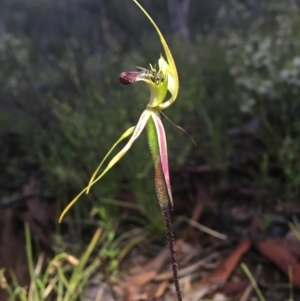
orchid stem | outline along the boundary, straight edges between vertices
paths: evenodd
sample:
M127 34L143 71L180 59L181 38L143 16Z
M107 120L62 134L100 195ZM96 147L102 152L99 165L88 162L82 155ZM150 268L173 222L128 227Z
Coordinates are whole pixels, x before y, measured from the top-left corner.
M159 144L157 132L153 119L149 118L147 125L148 140L150 149L153 159L154 163L155 177L155 186L158 199L162 212L165 224L166 230L166 234L169 248L170 258L173 274L173 280L178 301L182 301L182 297L179 283L178 278L178 269L175 255L174 238L172 228L172 224L170 214L171 208L170 210L171 202L167 190L166 184L163 172L161 158L159 148Z
M170 210L169 206L167 207L162 208L162 212L166 228L166 233L170 254L170 260L172 268L173 276L173 280L178 301L182 301L182 296L179 283L178 276L178 268L175 256L176 255L174 243L174 237L172 229L172 224L170 214Z

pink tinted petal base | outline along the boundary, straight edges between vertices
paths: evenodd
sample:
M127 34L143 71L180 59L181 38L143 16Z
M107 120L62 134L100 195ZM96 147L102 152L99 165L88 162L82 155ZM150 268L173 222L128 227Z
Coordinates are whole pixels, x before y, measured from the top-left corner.
M165 133L163 125L158 115L153 112L151 112L151 116L153 119L156 128L158 140L160 154L160 158L164 177L166 185L167 190L169 197L172 208L173 206L173 201L171 189L169 171L168 160L167 145Z

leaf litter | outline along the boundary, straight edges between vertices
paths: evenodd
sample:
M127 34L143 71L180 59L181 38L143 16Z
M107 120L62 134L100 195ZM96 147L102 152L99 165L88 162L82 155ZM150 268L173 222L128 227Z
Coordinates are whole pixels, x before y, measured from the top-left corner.
M295 220L300 217L299 203L287 202L284 197L269 188L256 187L253 183L245 184L245 179L251 178L252 168L247 165L250 161L252 165L257 164L258 157L244 156L248 160L247 164L233 160L229 175L230 185L216 185L222 176L222 171L204 164L192 164L171 170L174 190L175 207L173 213L173 218L176 225L176 255L179 267L179 279L182 289L184 300L247 301L256 296L252 286L240 266L241 262L245 262L254 276L266 299L272 301L288 300L292 288L295 301L300 297L300 243L297 237L299 226ZM53 254L53 228L51 224L55 223L55 203L42 198L43 192L40 176L35 171L20 185L15 185L13 189L20 193L9 198L3 198L0 204L0 263L3 268L13 270L20 284L25 285L29 283L29 278L24 243L23 224L28 223L33 237L43 246L40 252L45 252L49 259ZM101 269L90 279L90 285L84 290L84 300L122 300L126 301L143 300L174 300L175 294L172 284L172 274L170 268L168 254L163 241L158 245L154 238L147 236L134 247L122 261L118 271L108 274ZM121 190L118 194L118 199L129 200L132 205L136 202L134 194L127 190L125 196ZM5 279L1 277L1 287L5 287L5 281L10 281L10 275L5 273ZM3 288L0 292L0 300L7 300ZM131 210L131 215L139 215L138 210ZM11 191L11 180L7 185Z

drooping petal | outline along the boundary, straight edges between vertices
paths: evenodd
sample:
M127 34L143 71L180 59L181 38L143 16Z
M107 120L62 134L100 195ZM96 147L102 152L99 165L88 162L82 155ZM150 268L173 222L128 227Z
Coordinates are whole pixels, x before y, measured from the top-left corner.
M145 110L140 117L139 121L138 122L130 139L120 152L114 156L114 157L109 163L105 169L97 178L93 180L88 187L92 186L93 185L103 177L107 171L113 167L126 153L130 148L134 142L139 136L144 128L150 116L150 112L146 110Z
M177 71L175 63L173 57L169 48L161 32L154 21L141 5L139 3L137 0L133 0L143 12L155 28L158 34L166 55L167 60L168 62L167 67L167 71L170 82L170 87L169 91L171 92L171 98L158 106L160 109L164 109L168 107L174 102L177 97L179 89L179 80ZM158 63L162 66L158 66L161 68L165 68L164 64L165 60Z
M61 222L61 221L67 212L75 203L84 192L88 191L88 189L97 182L116 164L126 153L130 148L134 142L139 136L143 130L151 114L151 112L147 110L145 110L140 117L140 118L137 125L135 126L134 131L130 139L120 152L116 155L113 158L109 163L103 172L95 179L73 199L67 206L60 215L59 222ZM127 131L126 132L122 135L126 134ZM129 131L132 129L127 130Z
M151 116L154 122L157 134L157 136L159 147L160 157L162 168L167 190L171 205L173 206L173 201L170 182L169 169L168 160L167 145L165 133L163 125L160 118L159 117L155 112L151 112Z
M85 193L88 187L86 187L65 207L63 211L60 215L59 219L59 223L61 223L62 220L71 207L73 206L80 197L81 196Z
M134 132L135 126L130 128L126 131L125 131L117 141L108 152L103 159L93 174L91 178L87 187L86 193L88 194L91 186L91 184L94 180L100 169L107 158L118 144L123 140L129 136Z

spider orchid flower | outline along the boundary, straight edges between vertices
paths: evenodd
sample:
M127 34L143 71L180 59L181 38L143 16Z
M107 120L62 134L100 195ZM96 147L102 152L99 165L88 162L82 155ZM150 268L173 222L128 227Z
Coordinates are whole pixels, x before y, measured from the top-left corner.
M150 99L148 105L141 115L136 126L130 128L122 134L106 155L92 176L89 183L68 205L62 213L59 220L61 221L66 213L82 194L88 193L92 185L99 181L127 152L146 126L147 130L149 146L154 160L155 176L155 185L159 203L162 208L167 208L168 204L173 205L170 181L168 162L167 146L164 128L160 118L160 112L174 103L177 97L179 89L179 81L175 63L169 48L161 32L153 20L140 4L137 0L133 0L146 16L152 24L158 34L165 53L166 59L162 56L158 59L158 70L150 64L150 69L146 69L138 67L138 71L123 72L120 76L120 82L124 85L128 85L139 81L143 81L147 83L150 89ZM110 161L105 169L99 175L99 171L107 158L118 144L123 140L131 135L126 145ZM165 101L168 91L170 92L170 98Z

